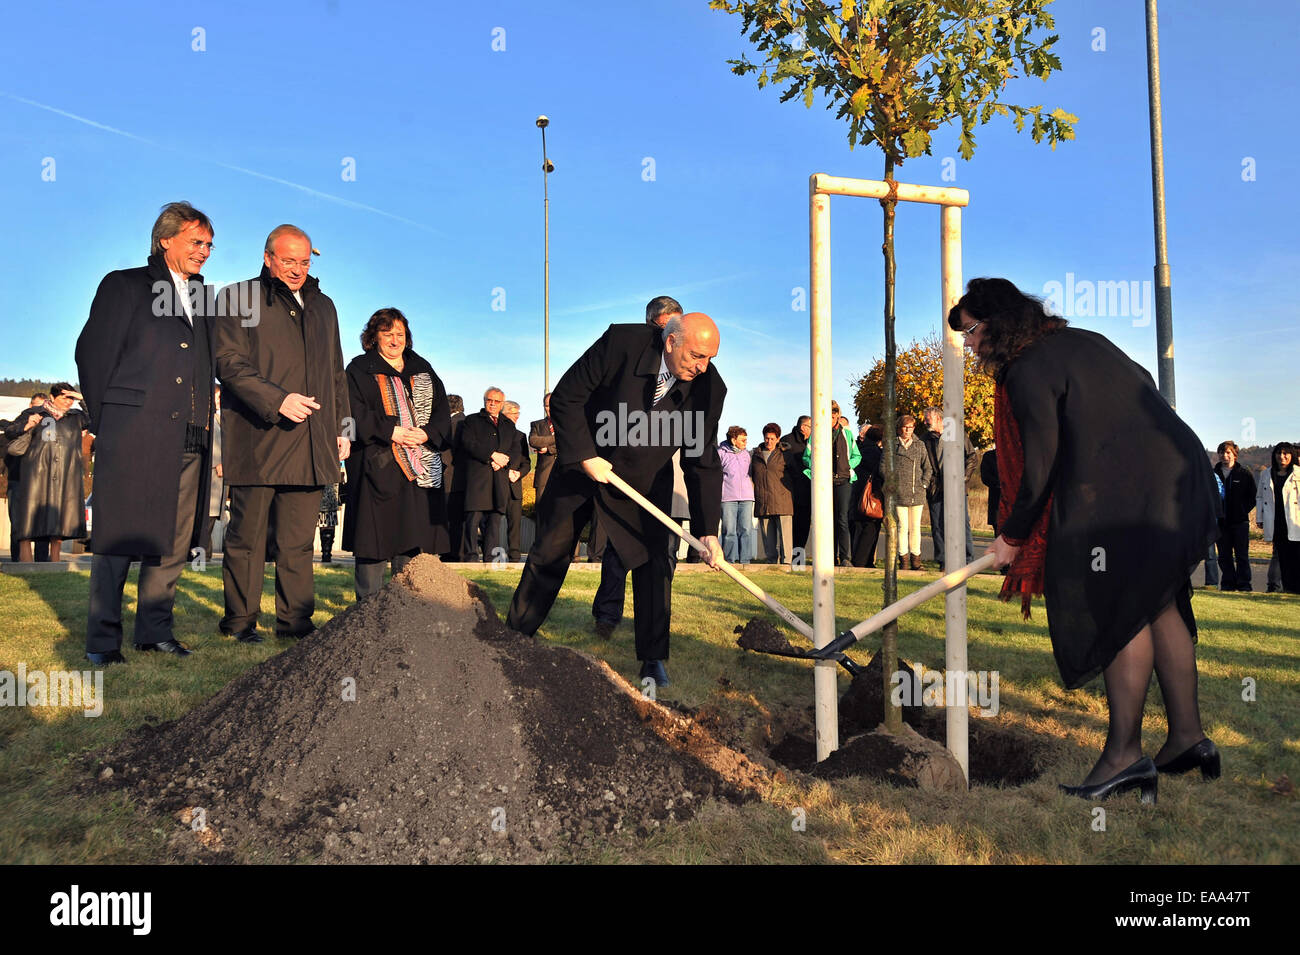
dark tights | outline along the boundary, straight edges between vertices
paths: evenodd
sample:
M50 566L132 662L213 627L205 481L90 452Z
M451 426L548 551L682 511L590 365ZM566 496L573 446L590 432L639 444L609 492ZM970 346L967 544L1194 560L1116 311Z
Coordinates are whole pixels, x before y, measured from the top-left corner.
M1198 706L1195 646L1186 625L1175 604L1170 603L1150 626L1143 628L1103 672L1109 711L1109 727L1105 746L1098 761L1083 784L1093 785L1109 779L1142 757L1141 734L1143 709L1153 669L1158 678L1169 727L1166 742L1154 759L1158 765L1169 761L1204 738Z

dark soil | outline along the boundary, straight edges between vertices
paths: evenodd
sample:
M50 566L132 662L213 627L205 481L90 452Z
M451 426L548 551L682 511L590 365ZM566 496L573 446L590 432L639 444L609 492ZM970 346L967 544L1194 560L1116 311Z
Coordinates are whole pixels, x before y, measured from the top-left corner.
M875 732L884 719L882 669L878 653L852 682L839 701L839 728L841 748L819 767L816 762L815 745L803 729L779 736L767 754L776 762L791 769L831 777L860 775L906 785L918 785L915 781L896 777L909 754L876 737ZM971 785L1016 786L1032 781L1041 774L1050 754L1044 741L1003 719L980 717L972 709L968 724L968 745ZM943 707L903 706L903 723L925 738L946 745L946 711ZM913 699L921 699L921 687L908 662L899 659L899 667L913 683ZM945 778L941 771L936 780L942 784Z
M879 779L894 785L915 787L930 790L966 791L965 774L955 759L942 744L922 736L905 724L900 733L893 734L881 727L848 740L814 768L814 774L823 778L838 778L857 776Z
M715 740L702 726L644 698L606 665L568 648L546 645L505 629L482 591L430 557L420 557L379 594L349 609L294 647L254 668L177 722L142 729L90 763L97 787L123 787L147 808L176 817L178 855L219 861L428 862L496 861L525 862L570 858L618 833L642 835L665 823L690 818L709 797L744 802L770 785L766 770Z
M761 618L752 618L743 627L738 627L733 631L741 634L736 642L741 648L765 653L786 654L797 653L796 649L782 633L770 622Z

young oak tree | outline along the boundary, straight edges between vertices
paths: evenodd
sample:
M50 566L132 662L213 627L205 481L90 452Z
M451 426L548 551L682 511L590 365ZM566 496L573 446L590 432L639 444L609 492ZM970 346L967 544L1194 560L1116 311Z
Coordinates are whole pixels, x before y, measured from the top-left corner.
M710 0L710 7L741 16L742 31L763 57L758 63L745 58L728 61L736 75L756 74L760 89L770 84L782 87L781 102L800 97L810 109L819 92L848 124L849 145L876 144L884 154L883 180L891 184L904 160L930 154L933 131L949 123L959 123L959 153L970 160L975 148L974 129L997 116L1010 117L1020 132L1028 122L1034 142L1073 140L1076 117L1062 109L1014 105L1000 101L1010 80L1022 77L1046 78L1062 65L1051 49L1059 37L1047 33L1055 25L1046 10L1052 0L843 0L839 4L810 0ZM897 200L894 192L880 202L884 212L885 431L895 434L896 374L894 297L895 285L894 225ZM897 600L897 530L893 505L897 490L892 441L884 441L886 540L885 606ZM889 623L881 634L885 699L890 695L890 677L897 666L897 624ZM901 731L901 710L886 706L886 728Z
M936 333L931 332L922 340L913 342L896 356L894 413L897 418L907 412L919 418L923 409L929 406L942 407L943 372L942 363L942 344ZM970 351L964 354L964 398L963 419L967 435L976 447L984 447L993 441L994 383L991 377L979 370L977 358ZM870 370L853 383L855 410L860 420L881 422L885 419L886 367L884 359L878 359Z

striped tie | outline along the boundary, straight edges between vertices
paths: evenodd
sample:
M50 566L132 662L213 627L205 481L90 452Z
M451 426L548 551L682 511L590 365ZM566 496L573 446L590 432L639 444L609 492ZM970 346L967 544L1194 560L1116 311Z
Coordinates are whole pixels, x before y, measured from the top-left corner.
M670 380L672 376L669 372L665 371L660 373L654 394L652 405L657 404L662 398L668 389Z

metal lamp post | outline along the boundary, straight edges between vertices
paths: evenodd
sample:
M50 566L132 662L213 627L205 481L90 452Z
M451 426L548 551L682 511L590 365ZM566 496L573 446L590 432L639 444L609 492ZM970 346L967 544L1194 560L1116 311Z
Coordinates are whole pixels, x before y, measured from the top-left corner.
M550 173L554 171L554 166L547 156L545 134L545 130L549 123L549 118L541 114L535 121L542 135L544 194L544 393L550 392L549 383L549 207L548 178Z

